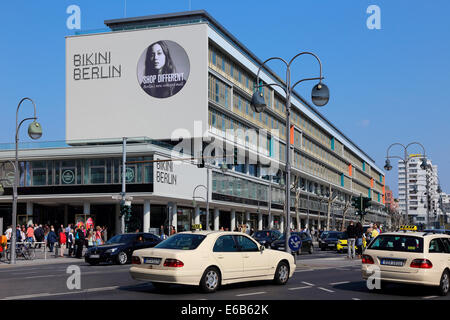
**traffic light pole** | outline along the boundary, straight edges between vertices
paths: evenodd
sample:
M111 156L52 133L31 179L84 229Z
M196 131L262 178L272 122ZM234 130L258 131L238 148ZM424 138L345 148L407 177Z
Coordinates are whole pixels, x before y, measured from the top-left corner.
M126 202L125 201L126 195L126 146L127 138L123 136L123 143L122 172L122 190L121 194L122 198L122 203ZM125 233L125 213L124 215L121 211L122 216L121 217L121 234Z

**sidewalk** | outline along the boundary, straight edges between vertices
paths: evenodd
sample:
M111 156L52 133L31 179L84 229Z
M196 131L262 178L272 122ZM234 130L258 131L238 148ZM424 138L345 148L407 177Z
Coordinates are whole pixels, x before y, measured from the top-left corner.
M46 265L55 264L70 263L75 264L80 263L84 263L84 255L86 251L86 248L83 249L82 259L78 259L73 257L67 257L68 251L69 250L65 249L64 257L59 256L55 259L55 252L48 252L48 247L45 253L43 248L36 248L35 255L36 253L36 258L32 260L26 260L22 257L16 257L16 264L12 265L4 258L0 259L0 269L23 266Z

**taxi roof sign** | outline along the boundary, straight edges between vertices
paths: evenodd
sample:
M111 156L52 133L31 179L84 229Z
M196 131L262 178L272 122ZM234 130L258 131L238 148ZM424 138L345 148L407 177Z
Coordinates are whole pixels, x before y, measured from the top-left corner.
M406 231L417 231L417 226L413 225L403 225L401 226L400 226L399 230Z
M202 225L200 224L193 224L192 227L192 229L197 230L202 230Z

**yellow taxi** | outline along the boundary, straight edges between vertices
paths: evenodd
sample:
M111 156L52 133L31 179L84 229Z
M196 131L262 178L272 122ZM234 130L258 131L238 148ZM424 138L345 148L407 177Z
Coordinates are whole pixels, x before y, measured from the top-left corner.
M348 250L348 243L347 239L341 239L339 240L338 241L336 247L337 252L340 253L346 253ZM366 242L364 237L363 240L363 251L366 247ZM356 240L355 242L355 253L357 249L358 249L356 245Z
M293 255L283 251L268 249L249 236L241 232L219 231L192 231L175 234L152 248L137 250L133 252L130 274L133 279L151 282L158 289L164 289L171 284L179 284L200 286L205 293L214 292L222 285L239 282L261 280L273 280L275 284L283 285L287 283L289 278L293 276L296 267Z
M450 285L450 235L442 234L431 232L416 232L411 230L418 230L413 226L403 226L400 231L384 233L377 236L367 247L362 257L362 278L367 280L370 277L374 275L374 270L378 270L381 288L390 282L394 283L415 284L436 287L440 295L447 295Z

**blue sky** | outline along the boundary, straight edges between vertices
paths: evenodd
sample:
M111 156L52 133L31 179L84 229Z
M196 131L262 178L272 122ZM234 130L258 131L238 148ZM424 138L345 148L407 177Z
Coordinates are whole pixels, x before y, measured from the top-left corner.
M450 112L450 21L448 17L450 6L449 0L417 1L395 0L331 0L313 1L299 0L257 1L251 0L241 1L185 0L155 1L126 0L126 17L183 11L205 9L262 60L276 55L288 59L300 51L312 51L322 59L325 82L330 87L331 97L329 104L319 110L324 115L373 158L379 167L383 167L387 147L394 142L406 144L417 140L425 146L427 154L438 167L443 190L450 193L450 143L449 134ZM124 0L72 0L18 1L1 1L0 10L2 47L0 51L0 108L1 112L0 142L14 142L15 108L22 97L28 96L36 101L40 120L44 129L43 141L65 140L65 37L74 33L66 28L67 6L74 4L81 8L81 29L86 30L104 28L104 20L124 17ZM296 62L292 72L292 80L317 75L317 65L310 57ZM365 23L369 16L366 12L369 5L378 5L381 10L381 30L369 30ZM393 171L386 173L386 182L397 195L397 164ZM300 93L309 100L311 85L297 87ZM23 106L20 114L22 118L32 113L32 106ZM283 76L284 70L275 62L269 66ZM24 128L21 133L21 141L30 141ZM403 155L402 149L393 149L392 154ZM419 148L411 148L411 154L420 152Z

